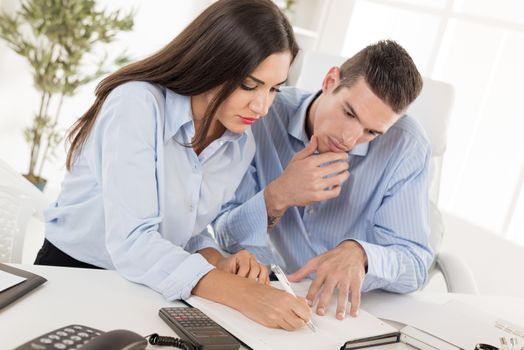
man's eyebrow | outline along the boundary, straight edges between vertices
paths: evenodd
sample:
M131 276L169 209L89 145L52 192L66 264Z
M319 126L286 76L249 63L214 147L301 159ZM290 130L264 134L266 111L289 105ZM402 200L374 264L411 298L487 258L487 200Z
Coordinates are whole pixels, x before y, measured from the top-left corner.
M253 80L257 83L263 85L265 85L265 82L251 75L248 75L249 78ZM287 82L287 77L286 80L283 81L274 85L277 85L275 86L282 85Z
M361 125L362 123L362 122L358 115L350 104L346 101L342 102L344 103L345 108L349 110L355 117L359 122ZM381 131L369 129L367 129L367 130L377 134L379 135L383 135L383 132Z

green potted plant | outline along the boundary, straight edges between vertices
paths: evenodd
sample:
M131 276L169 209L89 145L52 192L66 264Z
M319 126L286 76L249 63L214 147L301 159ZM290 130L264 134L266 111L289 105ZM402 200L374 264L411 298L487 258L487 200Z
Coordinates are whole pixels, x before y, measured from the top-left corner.
M44 163L55 155L56 147L62 142L64 133L58 126L58 120L64 97L73 96L79 87L107 73L110 66L124 64L130 60L123 52L110 63L107 53L100 48L114 40L118 31L130 31L133 27L133 11L123 14L119 11L108 12L97 9L96 0L27 0L22 2L20 10L14 14L0 13L0 37L6 41L9 47L28 61L32 71L34 87L40 94L39 107L33 118L32 125L24 129L24 136L30 148L30 155L28 171L24 176L42 190L47 181L41 177ZM88 59L94 59L94 63L89 63Z

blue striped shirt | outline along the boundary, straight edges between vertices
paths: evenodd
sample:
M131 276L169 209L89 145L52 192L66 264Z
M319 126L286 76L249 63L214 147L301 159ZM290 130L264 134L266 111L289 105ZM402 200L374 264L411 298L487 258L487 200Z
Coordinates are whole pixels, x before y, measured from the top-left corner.
M233 252L245 247L253 252L264 263L278 262L284 264L286 272L290 273L300 268L310 259L332 249L343 241L351 239L360 243L368 256L368 270L364 278L363 291L380 288L395 292L408 292L420 288L426 279L428 270L433 258L428 238L429 232L429 207L427 186L431 147L420 125L412 117L404 116L385 133L367 144L358 145L350 152L349 163L350 178L344 183L340 194L337 198L302 207L290 207L271 232L267 234L267 216L263 193L264 187L281 174L294 154L304 148L309 141L304 128L307 108L315 96L294 88L285 88L278 95L267 116L252 127L257 147L254 160L238 189L233 200L224 207L222 213L213 224L217 239L225 250Z
M207 247L219 248L216 242L208 233L207 226L218 214L222 205L233 198L236 189L253 158L255 147L250 129L241 134L226 132L197 155L192 148L183 146L190 142L195 132L189 97L179 95L168 89L143 82L132 82L121 85L111 92L105 101L89 137L70 172L66 174L58 200L45 213L47 239L64 252L81 261L108 269L115 269L125 278L148 286L161 293L169 300L187 298L199 279L214 267L201 255L194 252Z

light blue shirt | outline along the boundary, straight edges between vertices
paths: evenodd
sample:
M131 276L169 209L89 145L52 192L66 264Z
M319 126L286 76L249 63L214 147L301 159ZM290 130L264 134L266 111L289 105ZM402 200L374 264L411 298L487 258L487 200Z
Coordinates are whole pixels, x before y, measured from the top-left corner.
M343 241L352 239L360 243L368 256L368 270L364 278L363 291L380 288L396 292L410 292L422 286L433 258L428 240L429 228L429 209L427 182L431 150L430 145L420 125L409 116L404 116L386 133L367 144L358 145L351 151L349 159L350 179L343 184L341 192L337 198L302 207L290 207L271 232L267 235L267 216L263 193L264 187L281 175L293 155L305 147L309 141L304 128L307 109L315 95L292 88L285 88L278 95L267 116L251 128L258 147L252 165L239 187L233 200L223 208L223 213L213 224L218 241L225 250L236 251L243 247L253 252L264 263L279 262L284 264L286 272L290 273L300 268L310 259L334 248Z
M192 117L190 97L179 95L170 90L144 82L132 82L121 85L111 92L104 103L87 142L70 172L66 174L58 200L45 213L47 239L62 251L81 261L107 269L115 269L125 278L148 286L161 293L169 300L187 298L199 279L213 268L202 255L194 252L207 247L218 247L205 228L218 214L222 205L232 198L236 189L253 158L255 147L250 129L242 134L226 132L197 155L192 148L183 146L191 141L195 131Z

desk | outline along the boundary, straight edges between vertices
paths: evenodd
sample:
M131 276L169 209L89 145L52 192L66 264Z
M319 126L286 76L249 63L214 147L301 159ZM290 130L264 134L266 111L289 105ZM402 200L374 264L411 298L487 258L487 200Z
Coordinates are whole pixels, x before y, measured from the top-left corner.
M154 333L165 335L174 335L173 331L158 317L158 310L163 307L180 305L180 302L168 302L159 294L145 286L132 283L119 276L115 271L96 270L30 265L17 265L12 266L36 273L48 279L48 282L17 302L0 311L0 349L11 349L31 339L49 331L70 324L83 324L106 331L114 329L128 329L143 335ZM510 298L469 295L443 294L416 292L416 296L425 300L446 300L454 298L520 324L524 324L524 298ZM390 349L404 349L399 343L398 346L380 347ZM148 349L167 349L162 347L149 346ZM365 294L363 300L365 306Z

